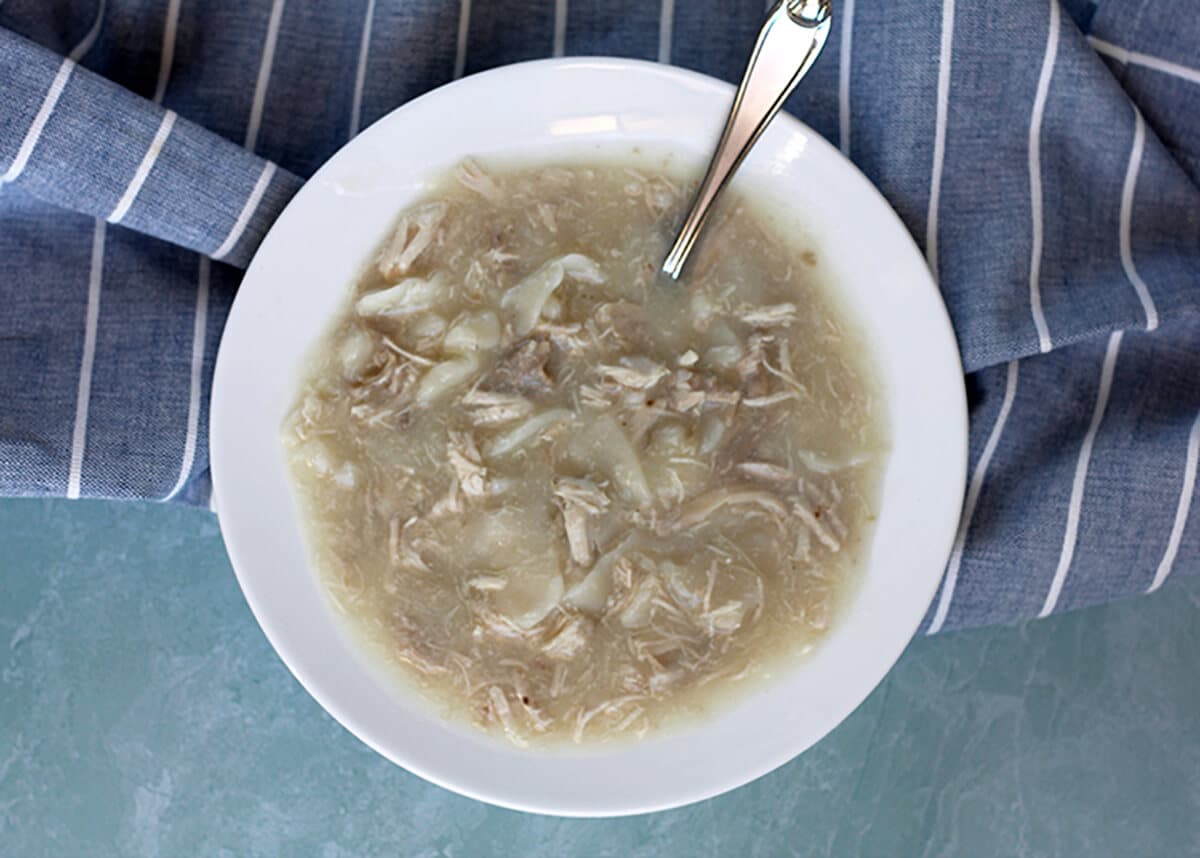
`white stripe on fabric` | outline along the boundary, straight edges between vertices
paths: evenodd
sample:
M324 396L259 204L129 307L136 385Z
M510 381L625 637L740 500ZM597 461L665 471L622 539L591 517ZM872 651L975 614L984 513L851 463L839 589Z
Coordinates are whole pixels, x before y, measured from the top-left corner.
M853 25L854 21L854 0L843 0L840 18L842 28L840 45L839 88L839 150L848 157L850 150L850 91Z
M55 108L71 74L77 65L72 59L65 59L60 66L35 117L28 130L9 169L0 178L0 184L13 181L23 172L51 114Z
M565 38L568 9L568 0L555 0L555 15L552 48L552 56L557 57L563 57L565 50Z
M1122 63L1137 65L1200 85L1200 70L1181 64L1165 60L1143 53L1126 49L1089 35L1088 40L1093 49Z
M659 34L657 58L658 62L665 64L669 64L671 60L673 33L674 0L661 0L660 9Z
M96 345L99 308L103 276L103 264L105 247L106 225L103 220L95 219L90 266L84 337L81 359L66 496L71 499L80 498L82 466L85 451L92 376Z
M103 220L95 219L89 271L88 297L85 313L85 326L82 350L66 492L67 498L74 499L80 497L83 459L85 451L92 378L96 345L100 299L103 279L103 265L107 225ZM91 50L100 32L106 8L106 0L100 1L93 26L61 66L50 91L58 84L58 90L51 99L49 94L35 122L39 136L76 63ZM26 161L36 142L36 136L25 154Z
M260 202L276 170L275 162L268 162L261 173L227 237L212 255L213 259L220 260L233 250L246 228L253 214Z
M1198 414L1189 435L1182 484L1174 521L1167 545L1153 581L1146 592L1151 593L1160 588L1172 570L1188 519L1196 484L1198 465L1200 458L1200 414Z
M936 105L934 147L926 233L926 257L935 280L939 279L938 246L938 224L941 186L945 154L951 70L955 7L955 0L943 0Z
M373 19L375 10L375 0L367 0L367 4L361 38L352 102L349 135L350 139L356 136L360 128L362 104Z
M270 14L259 71L256 82L244 146L251 151L255 149L260 128L279 30L285 0L274 0Z
M1019 380L1019 362L1015 360L1008 363L1005 392L999 411L971 478L958 531L944 579L937 607L926 634L935 634L943 627L952 601L967 537L987 472L1012 409Z
M98 38L106 11L106 0L100 0L95 18L92 26L81 41L69 55L69 59L77 63L91 50Z
M170 134L177 117L174 111L167 110L164 115L158 129L134 175L117 205L107 219L110 223L117 224L126 216L146 180Z
M159 69L153 101L157 104L162 103L171 76L182 0L169 0L163 31ZM163 123L135 178L122 201L126 208L121 211L121 203L110 218L114 223L122 219L149 173L154 161L169 135L176 117L173 111L167 111ZM184 459L189 462L186 468L190 469L190 461L194 454L195 441L191 441L191 452L188 446L189 432L185 430ZM181 476L179 484L168 494L168 498L173 497L185 481ZM207 258L201 257L202 272L209 263ZM193 421L190 405L187 419L189 428ZM203 284L205 306L207 302L207 283ZM195 384L193 368L193 389Z
M1050 14L1047 42L1033 106L1030 126L1028 152L1032 217L1032 243L1030 273L1030 299L1031 311L1038 336L1040 350L1044 353L1051 350L1052 344L1042 306L1040 287L1041 266L1043 249L1043 207L1040 156L1040 141L1042 122L1050 84L1056 60L1060 30L1060 16L1058 0L1049 0Z
M466 61L471 9L471 0L461 0L456 47L455 63L453 71L453 79L460 79L464 74Z
M200 256L194 318L190 376L190 391L183 451L178 481L164 499L169 500L175 497L187 482L191 475L198 438L198 429L201 400L202 373L205 350L209 288L211 265L209 258Z
M165 95L173 63L181 0L170 0L164 25L159 71L153 101L157 103L161 103Z
M1108 341L1092 418L1079 451L1067 513L1067 519L1059 562L1039 617L1045 617L1054 611L1072 562L1076 546L1084 492L1094 441L1104 417L1110 395L1115 367L1123 334L1119 331L1112 334Z
M1140 111L1134 108L1135 118L1135 132L1128 166L1123 188L1119 224L1119 239L1121 260L1125 272L1136 292L1143 308L1146 321L1146 330L1153 331L1158 327L1159 319L1156 307L1147 285L1137 271L1133 261L1131 236L1132 216L1137 181L1142 159L1146 134L1145 123Z

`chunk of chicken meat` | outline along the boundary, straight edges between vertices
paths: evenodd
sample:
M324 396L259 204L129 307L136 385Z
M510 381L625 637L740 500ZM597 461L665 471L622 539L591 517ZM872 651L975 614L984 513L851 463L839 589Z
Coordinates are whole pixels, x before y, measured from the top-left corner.
M377 263L380 273L386 278L391 279L407 274L411 267L433 243L449 209L447 203L438 201L426 204L411 211L400 220L391 240L384 246Z
M611 339L624 348L645 351L653 342L653 337L642 307L629 301L618 301L601 304L596 310L589 324L599 339L604 340Z
M619 365L602 365L598 368L601 376L629 389L642 391L652 388L669 374L669 370L663 365L641 356L621 358Z
M678 369L672 375L668 401L673 409L680 412L695 412L708 407L714 407L736 405L741 399L739 391L722 388L710 377L699 375L687 369Z
M487 479L487 472L482 463L479 451L472 437L464 433L451 433L446 453L447 459L454 473L463 494L469 497L481 497L488 494Z
M478 194L490 202L495 203L501 199L501 191L494 179L484 171L477 161L469 158L462 160L455 171L455 177L462 186Z
M753 334L748 338L746 351L736 364L736 370L741 381L746 397L751 399L765 396L769 388L766 367L766 344L771 340L759 334Z
M569 661L579 654L587 645L593 624L583 617L575 616L568 620L562 627L555 631L542 647L542 651L550 658L559 661Z
M587 566L592 560L592 542L589 531L590 517L603 513L608 508L610 500L591 480L561 477L554 481L554 492L560 503L571 557L578 565Z
M519 393L529 395L548 394L554 390L554 382L548 373L546 367L551 355L552 348L549 342L541 339L525 339L514 345L497 363L487 379L489 386L502 392Z
M751 326L760 328L779 327L785 327L795 323L799 317L796 305L792 303L781 303L777 304L756 307L744 306L739 309L739 316L742 321Z

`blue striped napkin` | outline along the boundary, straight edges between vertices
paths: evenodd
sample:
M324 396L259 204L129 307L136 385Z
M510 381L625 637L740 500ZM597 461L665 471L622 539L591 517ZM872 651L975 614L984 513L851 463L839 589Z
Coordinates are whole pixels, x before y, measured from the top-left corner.
M1200 438L1200 17L1189 0L1014 0L1010 2L841 0L829 46L788 108L847 153L885 193L925 251L950 309L964 354L971 402L971 471L961 531L925 631L1014 621L1156 589L1172 575L1200 573L1200 525L1193 507ZM208 503L207 402L214 352L240 273L273 219L310 173L358 130L410 98L463 74L525 59L566 54L607 54L670 62L736 81L763 13L762 0L475 0L359 0L318 4L289 0L11 0L0 9L0 494L163 499Z

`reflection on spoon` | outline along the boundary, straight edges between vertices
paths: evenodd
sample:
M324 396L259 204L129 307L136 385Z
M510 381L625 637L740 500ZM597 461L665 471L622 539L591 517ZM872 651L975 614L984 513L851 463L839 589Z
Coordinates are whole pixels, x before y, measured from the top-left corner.
M832 21L831 0L780 0L771 10L759 34L734 100L721 137L704 178L674 244L663 263L662 270L673 279L678 278L716 200L749 151L795 87L809 70L824 46Z

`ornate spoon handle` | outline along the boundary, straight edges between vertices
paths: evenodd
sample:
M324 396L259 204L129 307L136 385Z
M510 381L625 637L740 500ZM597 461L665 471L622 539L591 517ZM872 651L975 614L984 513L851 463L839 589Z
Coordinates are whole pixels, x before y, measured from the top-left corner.
M832 21L831 0L780 0L771 10L760 32L737 92L720 140L695 198L673 246L663 263L662 270L673 279L677 279L709 215L715 201L752 147L788 96L810 68L824 46Z

